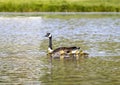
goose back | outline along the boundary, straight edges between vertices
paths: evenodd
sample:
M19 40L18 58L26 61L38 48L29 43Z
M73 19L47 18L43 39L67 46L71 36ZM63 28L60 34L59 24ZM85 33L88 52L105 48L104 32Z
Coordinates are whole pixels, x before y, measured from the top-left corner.
M76 53L72 53L77 51L81 48L79 47L60 47L58 48L52 51L54 52L50 53L52 54L52 57L61 57L59 56L64 55L64 57L70 57L71 54L75 54Z
M69 53L74 50L79 50L81 48L79 47L60 47L56 49L51 53L61 52L59 51L64 51L64 53Z

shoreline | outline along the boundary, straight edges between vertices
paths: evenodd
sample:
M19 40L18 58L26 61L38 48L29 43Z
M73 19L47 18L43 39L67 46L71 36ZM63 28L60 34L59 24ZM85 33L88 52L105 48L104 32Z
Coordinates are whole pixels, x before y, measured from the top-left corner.
M49 18L64 18L62 19L67 18L69 19L70 17L75 18L84 18L82 17L86 18L84 17L89 18L100 18L104 17L102 18L107 17L119 17L120 19L120 12L0 12L0 17L40 17L38 16Z
M109 14L120 14L120 12L0 12L0 15L5 15L3 14L11 15L15 15L13 14L17 15L21 14L19 15L24 14L22 15L27 14L33 15L36 14L40 15L39 14L41 15L42 14L52 14L50 15L59 14L70 14L70 15L74 14L72 15L77 14L84 14L82 15L87 14L106 14L104 15Z

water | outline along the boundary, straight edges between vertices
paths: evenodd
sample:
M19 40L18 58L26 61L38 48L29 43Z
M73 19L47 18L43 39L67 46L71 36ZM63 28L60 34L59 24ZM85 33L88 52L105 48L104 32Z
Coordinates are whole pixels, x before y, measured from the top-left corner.
M9 14L1 14L0 17L0 85L7 85L5 84L12 85L100 85L104 84L105 85L120 85L120 15L112 13L108 14L101 13L93 14L89 13L85 14L81 13L75 14L74 13L70 14L62 13L63 14L56 13L58 14L40 14L36 15L30 14L18 14L20 15L14 14L15 15ZM51 32L53 36L53 49L62 46L79 46L86 52L90 53L90 58L86 59L80 59L80 61L72 60L63 60L65 61L53 60L51 61L46 55L47 51L46 51L48 44L48 39L43 36L48 32Z

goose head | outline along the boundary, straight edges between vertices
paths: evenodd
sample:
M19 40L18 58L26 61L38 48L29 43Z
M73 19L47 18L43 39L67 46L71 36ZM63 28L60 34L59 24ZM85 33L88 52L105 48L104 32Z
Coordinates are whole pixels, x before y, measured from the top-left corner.
M44 36L50 38L52 37L51 33L48 33Z

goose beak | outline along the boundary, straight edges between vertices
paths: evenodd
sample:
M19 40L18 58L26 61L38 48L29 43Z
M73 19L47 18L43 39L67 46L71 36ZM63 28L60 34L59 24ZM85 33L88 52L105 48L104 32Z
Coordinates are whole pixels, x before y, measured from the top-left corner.
M47 34L43 37L48 37L48 34Z
M43 36L46 37L47 37L47 35Z

